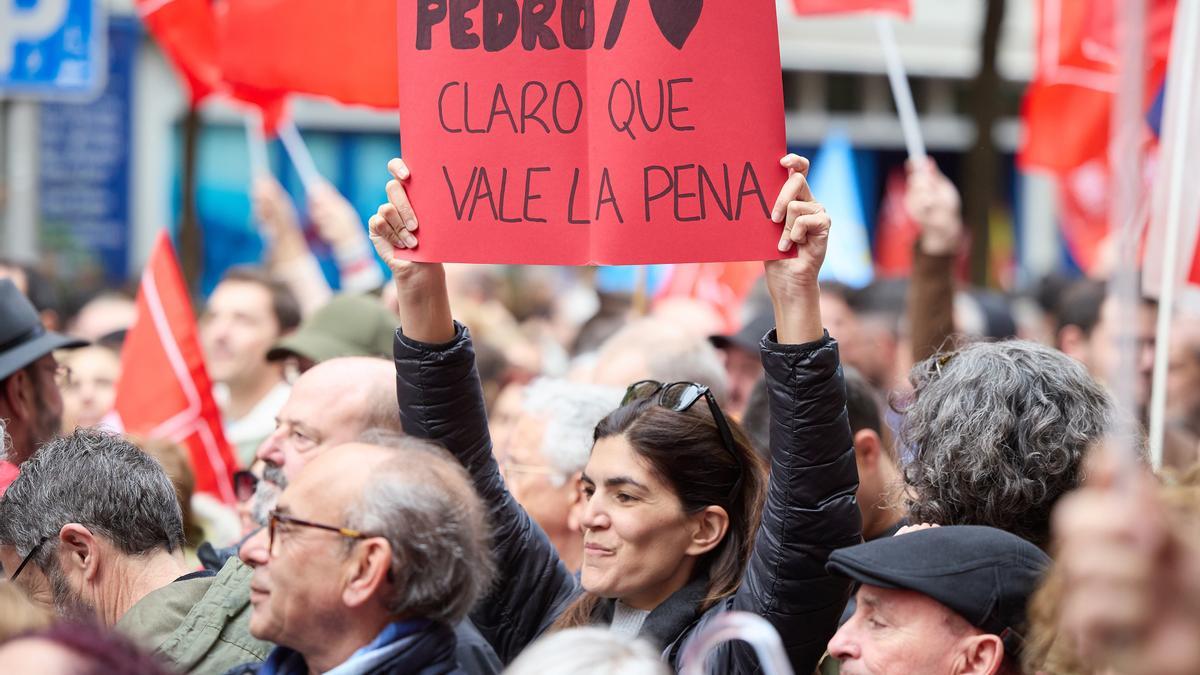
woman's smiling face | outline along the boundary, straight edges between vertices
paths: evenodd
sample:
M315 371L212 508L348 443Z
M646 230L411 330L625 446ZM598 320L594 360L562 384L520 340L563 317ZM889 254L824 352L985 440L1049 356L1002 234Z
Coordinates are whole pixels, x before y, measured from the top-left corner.
M697 558L706 551L698 551L694 539L697 518L686 513L677 494L654 473L648 463L637 454L623 434L597 440L583 475L582 486L586 503L583 521L585 550L581 574L582 587L588 592L606 598L616 598L637 609L652 609L689 581Z

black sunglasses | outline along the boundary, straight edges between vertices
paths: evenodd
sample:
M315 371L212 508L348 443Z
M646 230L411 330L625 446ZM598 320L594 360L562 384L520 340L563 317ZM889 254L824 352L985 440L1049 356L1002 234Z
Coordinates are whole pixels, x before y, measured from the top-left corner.
M260 479L254 473L244 470L239 470L233 474L233 485L236 498L239 502L245 502L253 498L256 491L257 485Z
M665 384L654 380L642 380L629 386L622 400L621 406L658 395L656 402L659 406L678 413L685 412L703 397L716 424L724 447L734 460L738 468L738 477L730 491L731 499L737 494L745 468L735 446L731 429L713 394L707 386L691 382L677 382Z
M37 543L23 559L11 576L9 581L14 582L24 569L33 559L41 548L52 536L45 536Z

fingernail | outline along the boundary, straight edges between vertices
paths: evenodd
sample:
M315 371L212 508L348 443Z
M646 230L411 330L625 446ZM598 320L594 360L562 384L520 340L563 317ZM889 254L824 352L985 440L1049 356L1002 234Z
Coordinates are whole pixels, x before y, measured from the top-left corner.
M785 239L780 241L777 248L781 252L786 252L788 249L789 240Z
M777 223L781 222L782 215L779 209L777 209L772 212L771 217L772 221Z
M415 218L409 218L404 220L404 224L406 229L411 232L417 230L417 222Z

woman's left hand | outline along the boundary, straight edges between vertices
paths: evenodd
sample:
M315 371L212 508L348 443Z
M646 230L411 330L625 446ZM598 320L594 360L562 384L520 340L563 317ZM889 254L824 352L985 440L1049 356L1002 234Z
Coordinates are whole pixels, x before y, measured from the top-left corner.
M765 262L766 281L776 310L778 338L781 343L796 343L816 340L824 336L818 308L818 278L826 253L832 221L823 206L815 198L806 179L810 164L807 159L790 153L781 160L781 164L789 170L790 175L779 195L772 213L772 221L785 225L778 245L780 252L795 251L794 256Z

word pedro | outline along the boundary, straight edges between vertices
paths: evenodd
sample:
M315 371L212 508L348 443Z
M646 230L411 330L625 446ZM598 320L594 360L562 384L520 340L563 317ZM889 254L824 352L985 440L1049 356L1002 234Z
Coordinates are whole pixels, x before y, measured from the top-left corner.
M574 81L566 80L558 83L552 88L539 81L530 81L511 91L500 83L478 95L478 86L473 97L470 82L450 81L443 86L438 97L439 122L443 131L453 134L488 134L496 128L509 129L517 135L540 131L546 133L572 134L578 130L585 111L584 93ZM615 81L609 89L607 100L608 119L614 130L636 140L638 132L654 133L665 126L679 132L695 131L695 127L687 122L683 115L691 110L677 101L682 86L693 82L693 78L660 79L643 87L642 80L629 81L623 78Z
M458 222L473 221L478 217L506 223L548 223L542 193L545 189L569 191L565 216L569 224L587 224L599 220L607 213L624 224L623 200L615 191L610 168L603 168L595 182L595 200L588 199L588 180L579 168L573 169L570 180L548 166L529 167L523 171L503 168L498 172L480 166L472 167L469 175L460 175L457 184L448 167L443 166L442 171ZM729 221L742 220L744 210L758 208L764 218L769 218L767 201L752 163L746 162L741 169L723 163L718 170L691 163L669 167L654 165L643 167L639 200L646 222L652 222L656 215L679 222L694 222L720 216ZM657 202L663 202L660 209L655 208Z
M528 52L538 48L552 50L562 47L579 50L591 49L595 42L596 16L594 0L562 0L556 21L557 0L468 0L417 0L417 23L416 46L417 50L431 50L433 46L433 27L447 22L451 49L472 50L482 46L488 52L500 51L512 45L519 34L521 47ZM625 20L629 0L616 0L603 48L611 50L615 45ZM476 31L474 18L467 16L482 3L482 29ZM559 34L554 31L553 23L560 25Z

